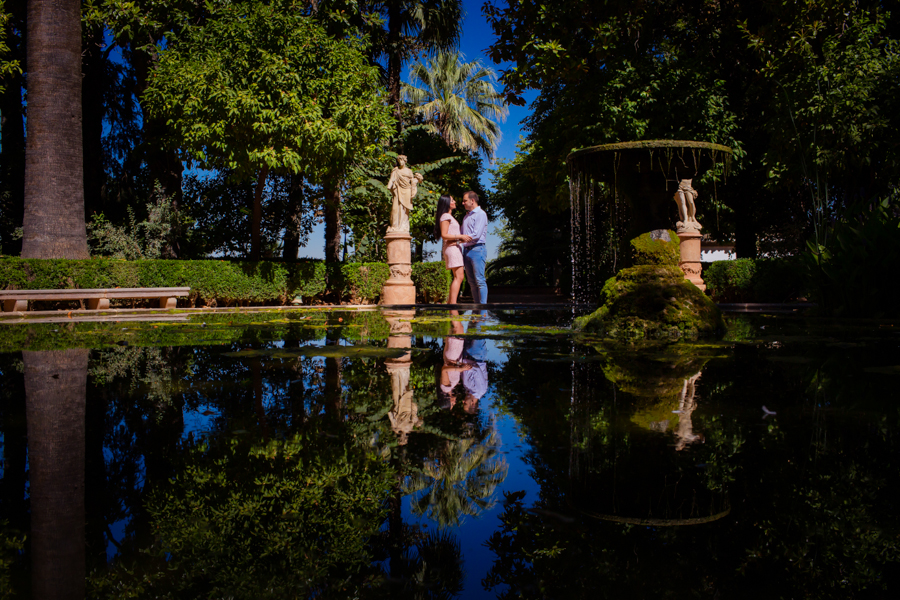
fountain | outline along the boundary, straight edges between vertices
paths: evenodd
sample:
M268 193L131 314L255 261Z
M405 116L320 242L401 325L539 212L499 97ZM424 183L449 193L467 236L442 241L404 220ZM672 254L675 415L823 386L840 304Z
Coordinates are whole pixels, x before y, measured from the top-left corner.
M599 298L607 310L599 316L608 321L615 296L628 295L628 301L621 306L643 305L627 316L630 322L637 320L643 322L636 327L618 327L617 331L650 333L645 323L655 319L658 313L668 313L669 325L661 330L706 333L721 326L721 317L702 292L706 289L701 277L700 252L701 225L697 219L695 201L699 195L692 185L693 180L720 165L727 174L732 153L730 148L714 143L690 141L649 140L594 146L573 151L568 157L572 222L573 298L578 303L592 302ZM599 277L604 269L617 274L618 289L614 290L614 281ZM692 322L687 313L698 311L708 313L700 316L702 322ZM670 251L677 235L679 249L677 259ZM658 298L645 299L646 292L655 291ZM594 318L580 321L582 328ZM691 285L675 285L684 280Z

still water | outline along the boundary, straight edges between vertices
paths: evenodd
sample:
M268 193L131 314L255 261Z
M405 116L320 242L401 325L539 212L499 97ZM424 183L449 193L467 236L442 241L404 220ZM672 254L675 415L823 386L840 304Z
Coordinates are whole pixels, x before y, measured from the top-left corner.
M0 484L0 598L645 598L870 598L897 597L900 520L896 506L900 468L900 325L882 322L832 322L780 316L733 317L725 340L678 343L621 344L577 335L566 328L572 316L568 311L505 311L477 314L426 311L400 313L303 311L177 316L170 322L0 325L2 468Z

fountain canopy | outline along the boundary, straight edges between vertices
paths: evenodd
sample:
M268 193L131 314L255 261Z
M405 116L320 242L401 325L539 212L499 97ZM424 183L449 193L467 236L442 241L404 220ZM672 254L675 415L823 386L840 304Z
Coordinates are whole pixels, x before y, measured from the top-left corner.
M723 164L727 171L730 166L732 151L728 146L707 142L676 140L644 140L591 146L575 150L568 155L567 160L571 169L590 174L596 181L617 184L620 178L636 175L651 176L658 173L666 181L678 181L698 177L718 164Z

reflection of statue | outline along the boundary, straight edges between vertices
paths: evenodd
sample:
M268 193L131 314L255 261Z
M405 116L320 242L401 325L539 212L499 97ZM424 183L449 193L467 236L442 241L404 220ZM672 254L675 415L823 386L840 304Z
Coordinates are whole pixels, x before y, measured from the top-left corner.
M692 188L692 179L684 179L679 182L678 189L675 194L674 199L678 207L680 221L676 224L678 231L689 230L699 231L702 227L696 218L696 207L694 201L698 196L698 192Z
M393 169L387 186L392 194L392 207L390 225L387 232L409 232L409 213L412 208L412 199L417 195L417 185L423 181L423 176L419 173L414 174L406 165L408 158L404 155L398 155L397 160L397 166Z
M679 408L680 413L678 427L675 432L675 436L677 440L675 449L679 451L684 449L690 444L700 441L704 441L703 434L695 434L692 427L691 414L696 408L696 403L694 399L695 393L695 384L702 373L698 373L684 381Z
M388 415L392 430L399 436L399 445L405 445L408 440L408 436L416 427L420 427L424 422L417 414L418 407L413 401L413 391L409 389L409 380L410 374L408 362L405 366L399 366L389 365L388 369L391 376L393 406Z

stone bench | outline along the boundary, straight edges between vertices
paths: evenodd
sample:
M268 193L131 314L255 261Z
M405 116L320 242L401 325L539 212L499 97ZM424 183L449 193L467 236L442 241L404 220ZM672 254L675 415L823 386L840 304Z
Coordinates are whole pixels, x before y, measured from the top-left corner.
M159 299L159 308L167 309L176 308L176 298L188 296L190 291L190 287L168 287L166 288L124 288L102 289L58 289L36 290L0 290L0 299L3 303L3 312L26 311L28 300L46 300L53 301L76 300L87 300L89 310L102 310L109 309L109 299L136 298L148 298Z

